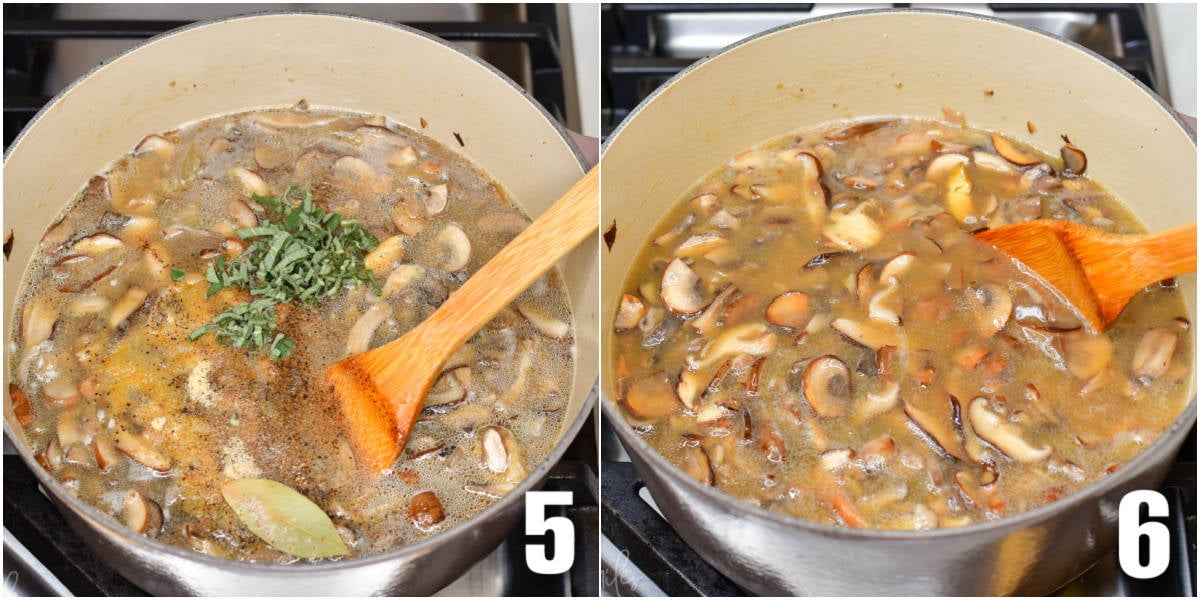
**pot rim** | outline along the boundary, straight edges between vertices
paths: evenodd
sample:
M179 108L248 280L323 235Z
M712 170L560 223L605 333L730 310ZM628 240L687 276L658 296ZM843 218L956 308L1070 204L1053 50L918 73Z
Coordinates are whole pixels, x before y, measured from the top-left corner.
M1060 500L1000 519L969 524L961 527L912 530L861 529L829 525L767 510L747 503L689 477L642 439L616 408L614 401L601 391L600 405L602 413L631 454L647 461L657 474L728 513L764 520L779 526L808 532L831 538L917 542L963 536L973 536L1019 528L1039 522L1098 499L1128 482L1167 452L1172 452L1197 421L1197 396L1194 390L1191 399L1177 418L1148 446L1115 472ZM1134 84L1164 109L1195 145L1197 135L1185 125L1177 112L1140 81L1107 59L1091 50L1059 36L990 16L943 9L902 9L886 8L849 11L778 26L740 40L712 54L697 60L657 88L624 119L607 139L602 149L601 159L628 124L646 107L681 79L702 66L741 46L775 34L827 21L878 15L928 14L943 17L974 19L1053 39L1106 66L1117 75ZM607 370L608 358L601 347L602 378ZM607 336L607 323L601 321L601 332ZM1197 376L1193 365L1192 379Z
M432 549L460 538L465 542L470 542L469 532L523 500L525 493L538 486L558 463L593 412L599 396L597 377L574 419L562 429L563 433L544 461L511 491L465 521L429 538L382 553L339 560L305 563L302 558L288 564L251 562L210 556L130 532L111 515L65 491L61 484L37 464L30 451L13 432L8 419L4 419L4 434L38 480L53 496L56 504L67 507L103 533L143 551L164 553L179 558L206 564L210 567L263 574L316 574L387 563L425 554ZM479 65L515 90L549 122L573 154L582 174L588 167L585 159L562 125L538 102L514 81L489 63L438 37L406 25L326 11L283 11L261 11L199 21L161 33L121 52L85 73L52 98L21 131L4 154L5 162L29 131L55 106L78 85L98 72L129 54L152 45L167 37L197 29L216 26L232 21L296 16L354 21L389 27L401 34L413 35L438 44Z

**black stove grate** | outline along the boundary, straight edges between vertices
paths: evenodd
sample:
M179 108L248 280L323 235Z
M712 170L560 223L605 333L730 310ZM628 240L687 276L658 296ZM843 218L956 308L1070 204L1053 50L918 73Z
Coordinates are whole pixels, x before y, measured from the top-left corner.
M601 118L602 134L605 139L638 104L663 83L695 61L692 57L673 57L664 44L664 33L658 30L660 19L666 15L707 12L808 13L814 11L813 3L680 4L602 4L601 11L602 77ZM1120 47L1101 53L1152 89L1156 89L1155 61L1142 6L1135 4L987 4L1000 19L1015 13L1050 12L1087 13L1108 24L1120 35ZM908 7L908 3L893 3L894 8Z
M192 23L192 21L132 20L70 20L54 18L55 6L43 4L4 4L4 143L6 148L33 117L51 98L44 89L46 69L53 58L53 41L71 39L139 39L152 37ZM524 22L487 21L408 22L403 24L452 42L488 42L520 44L526 48L531 74L531 93L553 117L562 122L566 121L566 97L562 63L559 51L557 22L553 7L546 5L532 5L526 8L528 20Z

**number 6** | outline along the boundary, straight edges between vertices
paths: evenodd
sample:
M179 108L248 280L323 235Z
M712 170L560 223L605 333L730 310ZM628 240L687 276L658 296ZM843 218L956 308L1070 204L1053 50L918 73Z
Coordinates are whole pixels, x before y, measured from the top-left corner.
M1170 534L1168 528L1162 523L1151 521L1140 523L1139 509L1142 504L1147 504L1149 517L1167 517L1169 512L1168 502L1164 496L1156 491L1144 490L1136 490L1125 495L1120 502L1118 516L1118 556L1120 567L1127 575L1139 579L1148 579L1156 577L1164 573L1170 563ZM1142 535L1149 539L1149 550L1146 564L1142 565L1140 542Z
M525 535L553 534L554 555L552 559L547 557L547 546L542 544L527 544L525 553L527 566L535 573L545 575L554 575L564 573L573 566L575 540L573 524L567 517L560 516L546 517L546 506L570 506L573 502L573 493L569 491L539 491L526 493Z

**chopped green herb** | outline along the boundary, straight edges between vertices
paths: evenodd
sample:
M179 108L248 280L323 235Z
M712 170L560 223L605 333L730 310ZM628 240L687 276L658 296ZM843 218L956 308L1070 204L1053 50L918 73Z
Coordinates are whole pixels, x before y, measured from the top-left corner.
M171 269L170 276L173 281L178 281L182 279L182 278L186 276L186 271L179 269Z
M231 416L230 421L231 425L236 426L240 426L241 423L239 418L238 417L237 413L232 413Z
M221 344L265 351L273 361L288 356L296 344L275 330L275 304L297 300L313 304L359 282L369 283L378 295L382 291L372 272L364 266L363 257L378 245L378 240L360 224L314 206L311 194L291 185L279 199L255 195L253 199L268 209L268 220L259 226L237 230L237 236L251 243L246 250L229 263L221 256L206 270L205 277L210 284L206 297L210 297L227 287L246 289L254 299L250 302L227 308L210 323L193 332L188 338L194 340L211 331Z

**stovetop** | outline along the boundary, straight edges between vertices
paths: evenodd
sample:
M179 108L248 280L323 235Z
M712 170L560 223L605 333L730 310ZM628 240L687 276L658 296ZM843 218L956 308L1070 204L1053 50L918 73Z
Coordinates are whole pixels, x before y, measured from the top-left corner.
M1074 41L1110 59L1166 98L1159 44L1145 6L1130 4L939 4L790 4L768 3L716 4L654 4L602 4L602 132L606 137L653 90L700 57L708 56L747 36L788 23L853 10L876 8L933 7L985 14L1049 32ZM638 477L607 420L601 432L603 488L602 493L601 585L604 595L737 596L748 594L702 559L676 533L658 511L648 491ZM1102 557L1090 571L1061 588L1056 595L1125 596L1190 596L1196 594L1196 434L1194 429L1161 490L1171 504L1173 546L1171 566L1161 577L1145 581L1128 578L1120 570L1114 552Z

